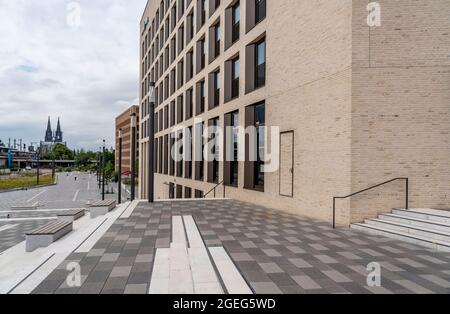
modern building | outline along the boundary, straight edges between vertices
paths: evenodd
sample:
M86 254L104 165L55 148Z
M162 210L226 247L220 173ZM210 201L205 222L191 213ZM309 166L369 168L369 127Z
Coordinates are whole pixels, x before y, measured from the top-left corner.
M239 199L332 222L333 197L347 195L395 178L409 178L408 192L404 180L397 180L353 197L336 201L336 217L338 225L347 225L389 210L394 207L404 207L407 194L410 207L449 208L450 155L450 7L447 0L400 1L334 0L305 1L301 0L165 0L148 2L141 21L140 90L141 137L140 144L140 197L146 199L150 85L154 82L156 87L155 132L155 199L201 197L216 186L216 196ZM257 161L205 162L200 160L175 162L169 154L176 140L170 136L181 127L193 130L194 138L204 134L207 125L229 126L255 126L259 131L258 152L271 145L271 140L265 140L263 126L278 126L281 132L279 150L270 153L280 156L279 169L274 172L262 173L263 154L259 154ZM233 144L230 153L220 149L220 154L244 154ZM204 139L193 143L193 150L206 145ZM244 144L246 158L250 150L248 136Z
M115 165L115 171L119 173L119 130L122 129L122 173L126 175L131 174L131 154L132 156L131 147L132 147L131 116L132 114L136 114L136 119L137 123L136 130L136 160L138 160L139 152L139 106L135 105L126 110L116 118L115 123L115 156L116 160Z

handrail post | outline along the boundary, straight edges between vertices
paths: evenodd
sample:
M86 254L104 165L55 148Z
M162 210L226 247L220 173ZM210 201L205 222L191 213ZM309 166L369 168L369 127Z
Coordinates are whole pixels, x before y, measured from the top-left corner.
M409 207L409 178L406 178L406 208L408 211Z
M336 208L335 207L336 203L336 199L334 196L333 201L333 229L337 228L336 227L335 218L335 212Z

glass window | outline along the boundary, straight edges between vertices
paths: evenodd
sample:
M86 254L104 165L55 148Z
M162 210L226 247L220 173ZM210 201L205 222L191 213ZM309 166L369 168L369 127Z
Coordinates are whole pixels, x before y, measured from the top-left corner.
M266 67L266 49L265 40L261 40L256 46L256 55L255 62L256 60L255 71L255 85L256 87L260 87L265 85Z
M218 71L214 73L214 106L219 106L220 102L220 83L221 85L220 78L220 71Z
M254 184L256 189L264 189L264 180L265 178L263 170L264 163L265 141L265 104L264 103L255 106L255 124L257 136L257 160L254 164Z
M233 24L232 29L232 41L233 43L239 39L240 25L240 6L239 2L233 6L232 11L232 20Z
M264 0L255 0L255 10L256 8L255 17L255 22L258 23L263 20L266 16L266 1Z
M240 62L239 58L237 58L232 61L232 98L238 97L239 95L239 86L240 66Z
M238 138L239 116L239 111L234 111L236 112L231 113L231 125L233 128L233 159L230 163L230 177L231 185L234 186L238 186Z

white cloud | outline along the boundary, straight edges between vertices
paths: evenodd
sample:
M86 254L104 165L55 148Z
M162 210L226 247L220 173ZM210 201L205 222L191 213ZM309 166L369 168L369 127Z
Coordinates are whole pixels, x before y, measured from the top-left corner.
M139 21L147 0L84 0L76 1L54 0L0 0L0 138L5 142L10 138L21 138L27 143L43 140L48 115L52 116L53 127L56 128L56 118L60 117L66 140L71 148L97 148L102 138L107 138L108 146L113 145L114 125L114 118L130 105L137 103L139 86L138 80L139 32ZM72 2L79 2L81 10L80 27L70 27L67 23L67 5Z

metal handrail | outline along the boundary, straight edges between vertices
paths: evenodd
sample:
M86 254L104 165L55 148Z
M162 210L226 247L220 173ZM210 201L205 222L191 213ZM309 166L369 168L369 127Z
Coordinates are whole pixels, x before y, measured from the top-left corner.
M409 178L395 178L390 180L373 186L357 192L351 194L346 196L340 197L334 197L333 200L333 229L337 228L336 227L336 200L339 199L345 199L368 191L379 187L390 183L395 181L404 180L406 183L406 201L405 199L406 204L405 208L409 210Z
M212 189L205 194L203 198L207 198L207 196L213 192L214 192L214 198L216 198L216 189L223 184L224 188L224 193L223 197L225 198L225 187L224 180L219 183Z

